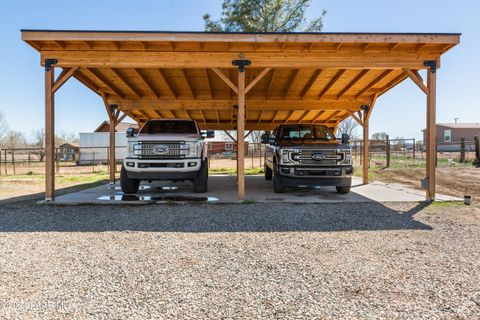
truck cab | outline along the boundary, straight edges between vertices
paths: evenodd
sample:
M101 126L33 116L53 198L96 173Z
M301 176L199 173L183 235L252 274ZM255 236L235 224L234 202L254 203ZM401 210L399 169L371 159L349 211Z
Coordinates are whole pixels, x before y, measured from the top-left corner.
M208 163L206 145L204 138L214 137L214 131L201 132L195 121L188 119L153 119L148 121L136 132L131 128L127 130L127 151L122 167L120 180L122 192L129 194L137 192L141 181L167 180L175 182L189 180L193 182L193 191L199 193L207 192L208 186Z
M349 135L343 135L341 141L337 140L331 129L324 125L318 124L284 124L277 127L271 132L265 132L262 136L262 143L266 143L265 154L265 180L273 180L274 192L283 192L286 187L311 186L335 186L338 193L344 194L350 191L353 172L351 149L348 143Z

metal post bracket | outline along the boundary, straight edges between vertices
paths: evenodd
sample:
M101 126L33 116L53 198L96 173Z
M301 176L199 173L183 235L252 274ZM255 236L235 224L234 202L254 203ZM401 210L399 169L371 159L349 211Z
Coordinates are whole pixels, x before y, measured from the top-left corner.
M425 61L424 64L425 66L430 68L430 70L432 73L436 73L437 67L437 62L433 60L428 60L430 61Z
M45 71L51 71L52 66L58 63L58 60L57 59L49 58L47 59L45 59Z
M239 72L244 72L246 66L250 66L251 64L251 60L233 60L232 63L232 65L237 66L239 68Z

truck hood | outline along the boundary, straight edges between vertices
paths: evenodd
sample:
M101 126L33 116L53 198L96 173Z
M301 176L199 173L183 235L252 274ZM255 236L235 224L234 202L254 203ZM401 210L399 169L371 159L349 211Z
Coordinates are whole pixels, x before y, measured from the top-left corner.
M191 141L195 142L200 140L202 139L200 135L198 134L139 134L135 137L128 140L130 141Z

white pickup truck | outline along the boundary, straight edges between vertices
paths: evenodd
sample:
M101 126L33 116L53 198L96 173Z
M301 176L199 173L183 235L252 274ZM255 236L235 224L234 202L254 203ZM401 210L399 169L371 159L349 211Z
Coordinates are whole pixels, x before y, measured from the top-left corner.
M195 121L187 119L153 119L146 122L137 133L131 127L127 131L127 152L122 166L120 182L122 191L127 194L137 193L141 181L166 180L175 182L189 180L193 182L193 191L197 193L206 193L208 188L208 166L205 137L214 137L214 131L201 132Z

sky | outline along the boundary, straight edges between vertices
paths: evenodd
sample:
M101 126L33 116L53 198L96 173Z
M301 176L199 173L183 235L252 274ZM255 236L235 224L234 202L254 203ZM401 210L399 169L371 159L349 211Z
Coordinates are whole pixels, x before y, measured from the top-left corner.
M51 0L47 2L29 0L4 0L1 5L0 16L0 37L2 45L0 59L3 63L0 80L0 112L4 113L10 128L31 136L33 131L44 127L44 71L40 66L39 53L21 41L20 29L67 29L199 31L203 30L202 14L209 12L214 18L220 17L222 0L137 0L133 2L124 0L85 0L79 1ZM374 0L313 0L306 14L311 18L318 16L323 9L327 9L324 32L449 32L462 33L461 44L442 56L442 65L437 74L437 122L452 122L458 117L460 122L480 122L480 106L477 99L479 87L477 57L480 52L480 1L470 0L408 0L396 1ZM378 99L370 121L370 133L385 131L392 137L421 138L421 130L425 127L426 101L425 95L408 79ZM93 131L107 117L100 97L76 81L72 79L56 93L56 132L62 134Z

